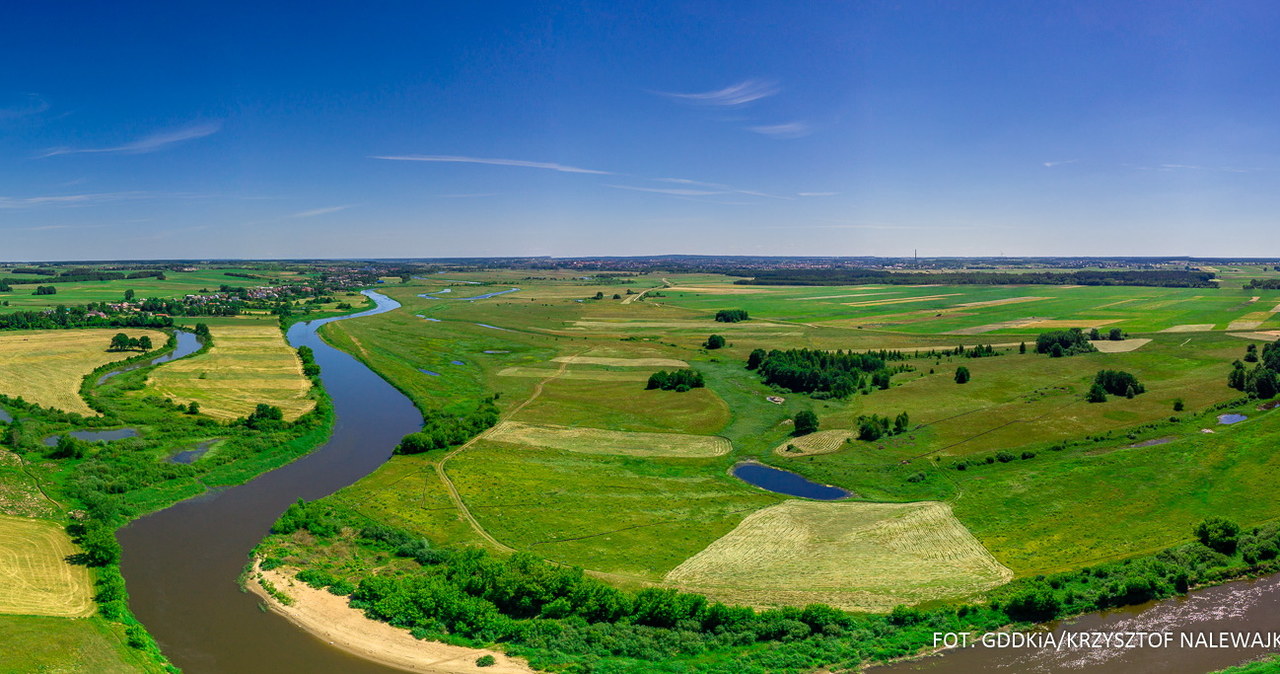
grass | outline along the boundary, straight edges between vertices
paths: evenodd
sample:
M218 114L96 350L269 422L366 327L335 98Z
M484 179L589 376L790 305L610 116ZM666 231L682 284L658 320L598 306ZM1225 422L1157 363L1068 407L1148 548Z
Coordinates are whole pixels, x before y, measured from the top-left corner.
M664 576L667 583L727 602L758 606L788 604L824 603L849 610L886 611L898 604L970 597L1011 580L1014 574L999 564L951 513L949 506L935 502L902 504L834 503L792 500L752 513L732 531Z
M82 378L99 366L134 356L138 352L110 352L106 350L113 335L123 331L131 337L149 336L155 346L163 345L168 338L162 331L137 329L87 329L59 331L17 331L0 333L0 393L15 397L20 396L30 402L88 416L98 414L78 395Z
M726 439L716 436L704 436L674 433L646 433L613 431L593 428L534 425L511 421L504 421L487 433L485 439L489 441L593 454L637 456L710 457L728 454L733 449Z
M210 326L213 346L205 353L163 365L154 371L148 383L151 391L184 404L197 401L201 413L220 420L229 420L246 416L261 402L282 408L286 421L294 420L314 407L314 400L307 396L312 383L303 375L301 363L293 349L289 347L275 322L245 320L240 323Z
M74 619L31 616L0 616L0 672L52 672L70 674L136 674L140 672L164 672L162 668L140 652L126 646L123 627L99 618Z
M0 613L65 617L86 617L94 611L90 576L86 567L70 565L66 558L78 551L60 525L53 522L0 515L0 581L6 589L0 596Z

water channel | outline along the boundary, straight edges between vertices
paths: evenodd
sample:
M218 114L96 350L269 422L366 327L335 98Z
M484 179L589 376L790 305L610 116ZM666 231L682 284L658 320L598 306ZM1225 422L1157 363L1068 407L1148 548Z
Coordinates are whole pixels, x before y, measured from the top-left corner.
M295 324L287 334L290 345L312 347L337 416L333 437L313 453L248 483L185 501L137 520L118 532L123 547L122 568L130 594L130 607L158 641L165 654L185 672L300 674L330 673L371 674L398 671L352 656L297 628L278 615L260 610L258 597L242 592L235 581L248 560L249 551L266 535L277 516L298 498L317 499L361 478L385 462L402 436L420 428L421 415L407 398L352 357L325 344L315 332L324 323L390 311L401 305L381 294L366 292L377 303L375 308L359 314Z

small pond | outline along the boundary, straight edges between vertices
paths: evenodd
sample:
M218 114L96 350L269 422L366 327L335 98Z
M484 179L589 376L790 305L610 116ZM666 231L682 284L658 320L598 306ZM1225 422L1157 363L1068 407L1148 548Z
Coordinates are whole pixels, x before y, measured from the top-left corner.
M420 372L427 375L434 376L441 376L440 373L424 369L419 369Z
M0 407L0 422L9 423L13 422L13 417L4 409Z
M757 463L749 462L736 465L731 471L734 476L748 483L766 490L782 494L818 500L838 500L850 497L850 492L840 488L816 483L794 473Z
M506 350L484 350L483 353L488 354L503 354L510 353L510 351Z
M454 360L450 362L452 363L450 364L457 365L465 365L464 361L458 360Z
M509 329L483 323L476 323L475 325L486 328L491 329L502 331L512 331Z
M180 464L190 464L201 458L217 440L208 440L198 444L194 449L179 452L170 457L167 461Z
M90 442L108 442L121 439L135 437L138 435L137 430L130 428L97 431L71 431L70 436ZM55 435L44 438L43 444L50 447L56 446L61 436L59 435Z
M1228 425L1237 423L1247 419L1247 415L1231 413L1233 414L1224 414L1218 416L1218 424Z

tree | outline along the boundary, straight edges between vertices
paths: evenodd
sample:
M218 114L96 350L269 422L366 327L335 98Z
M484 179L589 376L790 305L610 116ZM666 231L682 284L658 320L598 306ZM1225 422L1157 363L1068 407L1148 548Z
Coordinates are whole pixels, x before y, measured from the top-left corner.
M118 333L112 337L108 351L121 351L129 348L129 337L124 333Z
M894 425L894 434L899 434L904 432L908 429L909 423L909 417L906 411L902 412L896 417Z
M1230 555L1235 553L1241 531L1240 526L1233 521L1222 517L1215 516L1203 520L1195 527L1194 532L1199 541L1206 546L1220 553Z
M1111 328L1108 335L1108 339L1111 341L1123 341L1125 337L1122 329L1118 328Z
M598 300L602 300L604 297L603 291L599 291L595 294L594 299Z
M1228 376L1227 383L1229 387L1237 390L1244 391L1246 386L1247 374L1242 362L1237 360L1233 362L1233 368Z
M615 293L612 297L612 299L617 300L618 300L622 299L622 295Z
M197 401L192 401L187 408L186 414L191 415L196 415L200 413L200 409L199 405Z
M1126 386L1125 394L1126 399L1133 399L1136 395L1135 389L1133 385Z
M1249 344L1246 349L1246 353L1243 361L1253 363L1258 362L1259 358L1258 357L1257 346L1253 344Z
M201 337L208 337L210 333L208 325L205 323L197 323L194 329L194 334Z
M758 368L763 361L766 355L766 350L759 348L752 351L749 355L746 368L750 370L754 370Z
M956 371L954 377L956 384L964 384L969 382L972 377L968 368L964 366L959 366Z
M1027 349L1026 346L1026 342L1021 342L1019 346L1019 353L1021 354L1025 354Z
M1106 393L1113 395L1123 395L1130 398L1130 388L1134 395L1145 393L1145 387L1130 373L1122 371L1100 370L1095 377L1094 383L1100 385Z
M1054 358L1060 358L1064 356L1065 352L1063 348L1060 344L1055 343L1050 347L1049 355Z
M135 296L135 291L132 289L127 289L124 294L124 300L127 302L133 300Z
M1106 391L1101 384L1095 381L1086 396L1086 401L1092 403L1102 403L1107 401L1107 395Z
M810 410L801 410L795 414L793 419L794 427L794 431L793 435L800 436L810 434L818 430L819 426L819 422L815 413Z
M712 350L721 348L725 346L725 340L722 336L715 334L711 334L703 345L707 349Z
M1096 341L1101 340L1101 336L1099 330L1095 327L1090 329L1089 336L1090 341Z
M1182 398L1176 398L1173 403L1173 411L1183 411L1185 406Z
M149 336L142 336L138 341L138 346L141 350L145 351L149 351L153 348L152 341Z

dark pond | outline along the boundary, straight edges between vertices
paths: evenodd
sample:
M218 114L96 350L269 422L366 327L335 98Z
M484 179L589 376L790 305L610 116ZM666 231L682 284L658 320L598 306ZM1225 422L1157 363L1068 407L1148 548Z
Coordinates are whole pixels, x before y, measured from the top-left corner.
M410 400L352 357L325 344L315 333L320 324L352 317L336 317L294 324L287 336L291 346L311 346L336 412L336 426L329 441L307 456L240 486L208 493L136 520L118 533L123 549L122 570L127 582L131 608L159 642L166 655L187 674L212 673L314 674L318 673L371 674L398 671L352 656L297 628L278 615L260 610L256 596L242 592L236 582L252 550L282 511L299 498L317 499L357 480L384 463L402 437L421 428L421 416ZM395 310L400 304L378 293L366 292L378 306L355 317Z
M466 364L462 361L458 360L455 360L451 361L451 364L456 365L462 365Z
M732 470L732 474L742 480L756 486L776 493L818 500L837 500L849 497L851 493L841 488L815 483L797 474L757 463L748 462L736 465Z
M484 323L476 323L475 325L486 328L491 329L502 331L512 331L508 329Z
M1241 414L1225 414L1217 416L1219 424L1228 425L1240 422L1246 420L1248 416Z
M201 343L194 333L183 331L175 331L177 342L176 348L172 352L148 361L143 361L111 371L99 377L96 384L100 385L109 379L119 374L145 367L172 361L189 355L199 350Z
M169 463L190 464L201 458L217 440L215 439L202 442L197 445L194 449L182 451L175 454L168 459Z
M13 422L13 417L4 409L0 407L0 422L9 423Z
M441 376L440 373L424 369L418 369L421 373L432 376Z
M870 669L867 674L968 674L974 672L1006 672L1010 674L1126 674L1134 673L1203 674L1251 660L1277 649L1257 647L1213 647L1209 641L1196 642L1199 636L1218 638L1220 632L1247 635L1280 631L1280 579L1274 576L1254 581L1241 581L1191 592L1187 596L1086 616L1071 621L1052 623L1046 626L1062 639L1068 633L1170 632L1172 636L1168 647L1107 647L1103 644L1052 649L968 647L949 650L942 655ZM1185 647L1182 640L1184 635L1190 640Z
M97 431L84 430L70 432L70 436L83 440L91 442L97 442L99 441L108 442L125 438L136 437L138 434L136 430L131 428ZM57 444L61 436L59 435L53 435L43 439L43 444L51 447Z
M510 353L510 351L506 350L484 350L483 353L488 354L503 354Z

